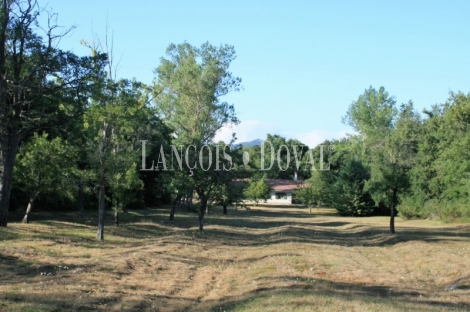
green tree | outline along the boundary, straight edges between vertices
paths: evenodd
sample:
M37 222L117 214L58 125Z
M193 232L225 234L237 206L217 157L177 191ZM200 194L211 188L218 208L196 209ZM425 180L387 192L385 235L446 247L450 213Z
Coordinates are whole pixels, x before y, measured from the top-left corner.
M192 205L192 198L194 190L193 180L191 178L186 172L176 171L172 176L170 182L167 187L167 190L172 194L174 194L174 201L171 208L170 213L169 220L174 220L175 214L176 209L181 205L182 201L186 202L186 207Z
M136 81L123 80L114 81L109 74L102 76L101 81L96 84L98 88L93 95L91 104L84 117L85 127L88 149L88 158L94 171L98 191L99 205L98 231L97 240L104 240L104 214L106 202L106 188L110 189L114 197L114 208L116 213L125 208L125 204L129 202L133 192L127 192L131 189L140 188L142 184L138 180L137 163L140 158L141 139L148 136L151 116L156 114L150 106L149 89L143 84Z
M370 178L369 174L367 170L359 160L349 160L339 172L338 178L333 186L333 198L330 199L334 208L338 211L340 215L355 216L366 216L372 214L374 207L374 202L370 194L365 189L365 184Z
M292 139L287 140L283 137L279 135L275 135L267 134L267 137L263 144L264 157L261 159L261 153L262 147L257 145L250 147L242 148L250 154L250 167L255 169L253 178L259 179L263 176L269 179L293 179L296 175L299 180L309 179L312 167L307 152L309 149L307 145L298 140Z
M406 217L427 217L433 215L437 215L446 220L470 216L470 212L468 208L470 167L468 145L470 141L469 129L470 119L470 94L456 93L451 92L448 100L444 104L434 106L424 113L429 117L424 120L419 137L416 165L410 172L411 190L404 198L404 202L399 207L400 214Z
M383 135L387 135L393 127L393 122L397 112L395 98L390 96L384 87L380 87L378 91L370 86L363 94L359 96L357 100L351 103L346 114L343 118L343 123L348 124L357 131L362 139L366 144L362 147L367 148L372 144L383 139Z
M371 87L352 104L342 121L349 124L359 133L362 150L362 157L370 166L371 178L366 185L377 205L381 203L390 208L390 233L395 233L394 219L399 202L400 194L405 193L409 188L409 177L408 172L413 165L417 148L417 138L415 129L419 129L420 117L414 111L412 103L403 104L398 112L395 99L388 94L382 86L378 92Z
M304 183L299 189L295 191L295 200L301 203L305 204L309 207L309 211L311 214L311 209L315 204L319 207L322 202L329 202L329 189L328 181L324 176L329 173L318 171L312 171L312 176L304 182Z
M211 195L211 201L218 205L223 206L223 214L227 214L227 206L235 205L236 207L240 206L244 206L245 193L248 183L243 179L247 177L248 172L245 171L243 167L239 167L232 170L230 175L227 175L222 183L218 184L214 190Z
M20 148L15 167L15 179L29 195L29 200L23 222L28 223L31 212L35 201L39 194L46 193L58 192L67 184L65 180L71 178L75 170L73 163L75 156L75 149L58 137L49 141L47 133L39 136L36 132L31 141Z
M186 149L190 146L196 147L188 156L186 160L188 164L198 164L199 156L194 150L200 151L203 145L209 146L211 153L215 154L214 136L221 127L226 124L236 124L240 121L236 118L234 107L221 99L225 95L232 91L239 91L241 79L233 76L229 70L230 63L235 59L235 51L233 47L228 45L223 45L218 48L207 43L198 48L186 43L177 45L171 44L167 50L168 59L162 58L159 67L155 70L156 76L154 87L154 94L158 108L163 116L166 124L173 130L174 138L172 143L177 146L182 146ZM213 167L206 171L195 167L191 169L184 167L185 172L191 176L193 187L199 198L199 229L203 231L204 215L210 194L216 185L221 183L222 176L226 174L222 167L216 171ZM208 154L204 154L204 162L208 164ZM229 166L227 162L224 166Z
M264 200L266 200L270 198L270 192L271 190L269 186L265 181L264 179L258 179L260 180L255 180L250 182L244 193L246 198L255 202L255 205L258 205L259 201Z
M5 0L0 3L0 226L7 226L13 168L15 163L19 143L34 132L44 129L62 126L79 112L78 108L82 105L80 88L93 74L93 67L97 64L101 65L101 54L93 57L79 57L70 52L65 52L57 48L57 44L63 36L67 34L68 30L60 34L55 32L60 28L55 25L55 15L49 15L49 22L42 36L36 32L40 12L37 2L33 0ZM69 97L65 99L62 95L75 93L73 98Z

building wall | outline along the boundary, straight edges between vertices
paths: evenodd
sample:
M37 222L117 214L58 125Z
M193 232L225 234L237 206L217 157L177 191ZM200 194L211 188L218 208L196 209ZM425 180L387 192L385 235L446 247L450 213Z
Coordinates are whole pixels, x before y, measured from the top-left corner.
M284 193L286 194L286 198L276 198L276 193L280 193L279 192L271 191L270 195L270 199L267 200L266 203L273 204L277 203L282 204L291 204L292 202L292 192L286 191L282 193Z

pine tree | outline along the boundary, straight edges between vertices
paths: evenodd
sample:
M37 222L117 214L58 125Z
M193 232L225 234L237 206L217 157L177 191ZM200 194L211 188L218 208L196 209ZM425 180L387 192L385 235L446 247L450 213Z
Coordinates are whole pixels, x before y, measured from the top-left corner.
M332 196L331 200L333 207L337 209L340 215L359 216L363 216L370 215L374 209L374 202L368 192L364 190L365 183L370 177L369 173L359 160L350 160L340 171L336 182L333 186Z

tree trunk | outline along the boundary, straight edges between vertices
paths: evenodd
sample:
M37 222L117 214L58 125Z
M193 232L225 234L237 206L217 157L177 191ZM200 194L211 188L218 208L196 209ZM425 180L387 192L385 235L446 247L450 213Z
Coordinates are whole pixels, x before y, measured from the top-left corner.
M183 195L182 194L181 199L178 204L177 209L180 209L185 207L186 199L185 200L185 195Z
M225 214L226 216L227 212L227 205L223 205L223 214Z
M199 229L202 233L203 230L204 222L204 214L206 210L207 206L207 202L208 200L206 196L204 196L200 198L199 215Z
M105 188L103 184L103 182L100 186L99 195L99 208L98 223L97 240L101 240L100 241L104 240L104 228L105 208Z
M176 208L176 202L172 207L170 211L169 221L170 220L174 220L174 216Z
M15 153L14 150L13 137L8 126L8 114L10 113L7 101L7 68L6 63L7 36L10 13L10 5L6 5L7 1L2 3L0 15L0 227L6 227L8 222L8 215L11 185Z
M186 204L188 209L192 206L193 196L192 192L193 194L192 190L189 196L187 196L187 200Z
M12 179L14 164L18 147L19 138L8 134L9 131L0 125L0 133L6 130L7 134L1 135L4 137L0 137L0 227L6 227L8 222L8 215L9 209ZM4 105L2 102L0 105ZM2 122L0 119L0 123Z
M174 220L175 210L176 212L176 207L180 205L182 195L177 195L177 196L173 205L170 211L169 221L170 220Z
M119 213L117 209L115 211L115 221L116 227L119 227Z
M395 226L394 222L395 216L395 208L397 205L397 199L398 201L397 194L397 190L395 187L392 191L392 201L391 206L390 227L390 232L391 234L395 234Z
M84 187L83 182L80 181L79 183L78 190L78 209L79 213L84 213Z
M22 221L24 223L29 223L29 218L32 208L33 205L35 200L39 193L39 191L32 196L30 198L26 211L25 215Z

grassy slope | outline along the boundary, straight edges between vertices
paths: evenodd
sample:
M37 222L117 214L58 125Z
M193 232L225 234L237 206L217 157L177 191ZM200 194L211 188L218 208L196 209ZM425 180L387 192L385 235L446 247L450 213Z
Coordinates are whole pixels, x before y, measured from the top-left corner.
M96 212L89 212L81 216L74 213L36 213L31 224L11 223L7 229L0 229L0 310L11 311L147 311L326 311L427 311L470 310L470 226L463 224L450 225L428 220L405 221L397 220L397 235L388 235L387 217L357 218L337 217L331 209L314 209L311 215L304 209L288 207L257 207L250 211L230 211L228 216L222 216L219 208L208 215L204 234L197 230L197 218L194 214L178 212L174 221L168 221L168 209L137 211L122 215L122 228L114 227L109 212L104 244L95 241ZM454 283L456 290L447 290Z

